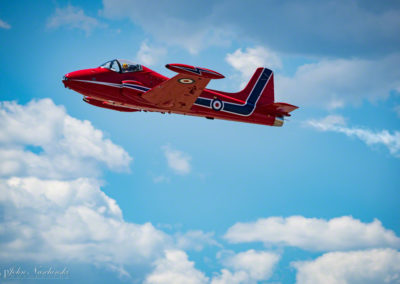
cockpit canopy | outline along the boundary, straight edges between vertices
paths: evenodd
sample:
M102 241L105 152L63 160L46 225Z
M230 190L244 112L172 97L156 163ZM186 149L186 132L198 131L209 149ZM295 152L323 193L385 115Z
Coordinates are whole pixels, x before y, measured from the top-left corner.
M119 73L124 73L141 71L142 70L142 66L140 64L136 64L130 61L122 59L115 59L105 63L100 66L101 68L105 68Z

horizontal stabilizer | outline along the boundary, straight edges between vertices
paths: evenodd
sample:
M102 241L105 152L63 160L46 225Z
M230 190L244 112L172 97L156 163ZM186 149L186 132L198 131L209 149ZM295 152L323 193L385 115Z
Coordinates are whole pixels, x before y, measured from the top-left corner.
M277 116L290 116L290 112L291 112L297 109L299 107L290 104L278 102L279 103L275 103L264 105L259 106L259 110L262 112L266 112L265 113Z
M173 63L175 64L167 64L166 67L167 68L173 71L181 74L194 75L200 77L211 79L220 79L225 78L223 75L215 71L209 69L196 67L184 64L179 64Z

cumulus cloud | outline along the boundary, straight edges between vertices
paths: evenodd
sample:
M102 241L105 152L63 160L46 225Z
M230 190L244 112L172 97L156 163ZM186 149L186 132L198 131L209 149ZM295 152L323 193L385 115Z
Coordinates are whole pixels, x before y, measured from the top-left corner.
M154 65L156 64L166 55L167 51L164 47L149 46L146 41L143 41L141 45L139 50L137 53L136 57L138 61L139 62L145 65Z
M136 264L148 264L159 256L159 251L168 246L170 241L168 236L148 223L142 225L125 222L120 209L116 202L101 191L97 180L82 178L67 181L51 180L43 180L36 178L12 178L0 180L0 205L4 210L4 217L0 231L1 242L0 247L0 259L11 261L29 260L43 262L56 260L63 261L75 261L100 265L113 269L117 267L121 272Z
M86 34L90 34L93 29L104 26L104 25L100 23L97 19L86 15L84 11L81 8L69 5L64 8L56 8L55 12L47 21L47 28L56 29L62 27L66 27L72 29L80 29L86 32Z
M241 74L242 82L241 86L243 87L248 81L258 67L267 67L273 69L278 69L282 68L282 63L278 55L272 51L264 47L260 46L257 46L253 48L246 48L244 52L240 48L232 53L228 53L225 59L231 66Z
M254 73L256 68L261 67L278 68L282 68L282 63L278 55L272 51L264 47L260 46L257 46L253 48L246 48L243 52L240 48L232 53L228 53L225 59L233 68L242 73L243 77L249 79L252 74Z
M10 25L6 22L0 19L0 28L5 29L10 29L11 27L11 25Z
M194 266L194 262L188 260L188 256L184 251L178 250L166 250L164 258L157 259L154 264L155 267L153 272L147 276L144 282L146 284L167 284L171 283L182 284L203 284L208 283L208 278L204 274L204 273L198 270Z
M178 250L166 250L164 258L160 258L154 262L154 270L146 277L145 284L188 283L199 284L203 283L218 284L235 284L256 283L259 281L266 280L270 278L276 265L280 258L280 256L276 254L268 252L251 250L235 254L231 254L223 260L224 267L219 273L215 273L211 279L202 272L194 267L194 262L188 260L188 256L184 251Z
M99 265L128 277L133 266L139 265L150 268L150 263L162 255L158 252L172 245L172 239L150 223L136 224L124 221L121 210L114 199L107 196L100 188L101 183L96 179L98 164L105 164L111 169L128 168L131 158L125 150L103 137L103 133L92 126L90 122L79 120L68 115L63 107L56 106L49 98L37 101L32 101L26 105L20 105L15 102L1 102L0 107L0 174L4 178L0 180L0 207L3 214L0 229L0 260L5 261L32 261L49 262L54 260L78 262Z
M370 248L382 248L386 247L395 248L400 248L400 238L396 236L394 232L383 227L380 221L376 219L370 223L364 223L349 216L345 216L328 220L313 218L306 218L302 216L293 216L288 218L278 217L271 217L247 223L237 223L228 229L224 237L227 240L232 243L263 242L266 246L275 245L293 246L312 251L323 251L346 250Z
M190 163L191 157L187 154L178 150L173 149L169 146L168 145L161 148L164 150L164 154L167 160L168 166L177 174L184 175L189 174L191 170L191 166Z
M249 275L244 271L239 271L231 272L230 270L226 269L222 269L220 274L214 276L211 282L211 284L236 284L249 283Z
M99 164L103 164L114 170L127 170L132 159L124 149L105 138L103 133L99 130L94 128L89 121L82 121L68 115L63 107L57 106L49 99L33 100L26 105L20 105L15 102L0 102L0 176L31 176L60 179L98 175ZM32 150L29 146L34 146L36 150Z
M215 276L212 280L211 284L246 283L255 283L258 281L267 280L271 277L276 265L280 259L280 255L271 252L263 251L248 250L248 251L230 255L224 258L223 261L224 266L232 270L222 269L220 274Z
M372 250L344 252L333 252L325 254L313 261L299 261L292 264L297 270L296 284L317 284L321 283L334 284L353 284L400 283L400 252L390 249L374 249Z
M320 131L329 131L341 133L345 134L346 136L358 138L369 146L378 145L382 145L386 147L392 155L396 157L400 157L400 131L394 131L392 135L388 130L374 131L365 128L347 127L345 120L342 116L335 115L331 115L319 120L313 119L306 121L306 125L310 126Z
M283 101L289 101L296 104L307 105L320 105L329 108L341 107L345 104L353 103L358 103L365 99L372 101L379 99L384 99L388 97L392 91L400 88L400 71L397 67L400 63L400 54L394 54L383 58L373 59L325 59L315 63L311 63L300 66L292 77L277 75L275 87L276 93L276 97Z
M330 252L310 261L300 261L292 262L291 266L297 269L296 284L312 284L316 283L339 284L350 284L400 283L400 252L393 249L371 249L369 250L342 252ZM251 250L231 255L223 261L225 267L211 279L211 284L222 284L257 283L268 280L271 276L280 258L279 254L263 251L258 251Z

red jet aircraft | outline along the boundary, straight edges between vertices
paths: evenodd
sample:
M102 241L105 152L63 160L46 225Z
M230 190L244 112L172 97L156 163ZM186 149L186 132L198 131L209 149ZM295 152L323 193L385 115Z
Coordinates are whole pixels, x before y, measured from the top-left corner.
M66 74L63 78L64 86L82 94L85 102L95 106L124 112L147 111L166 113L173 113L205 117L209 119L219 119L275 126L283 126L284 116L290 116L290 112L298 108L298 107L285 103L274 103L274 91L273 72L266 68L258 68L247 85L242 91L235 93L229 93L205 88L211 79L221 79L225 77L219 73L208 69L181 64L166 64L167 68L178 73L175 77L168 78L142 65L133 63L127 60L116 59L107 62L96 68L81 70Z

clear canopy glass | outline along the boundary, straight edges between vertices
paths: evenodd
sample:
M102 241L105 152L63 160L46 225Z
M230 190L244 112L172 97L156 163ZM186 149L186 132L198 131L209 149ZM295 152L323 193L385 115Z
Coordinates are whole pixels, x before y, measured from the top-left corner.
M122 59L115 59L102 64L100 67L109 69L110 70L120 73L124 73L141 71L143 67L139 64L134 63L128 60Z

